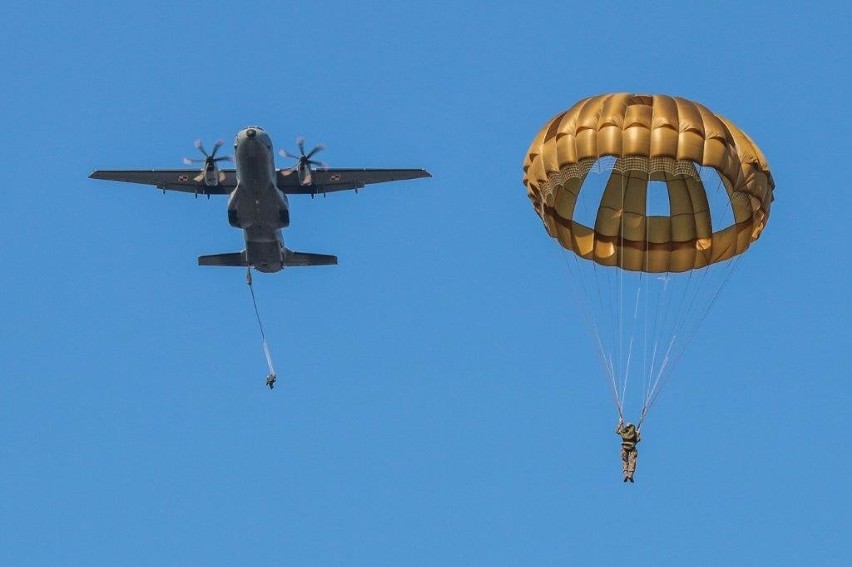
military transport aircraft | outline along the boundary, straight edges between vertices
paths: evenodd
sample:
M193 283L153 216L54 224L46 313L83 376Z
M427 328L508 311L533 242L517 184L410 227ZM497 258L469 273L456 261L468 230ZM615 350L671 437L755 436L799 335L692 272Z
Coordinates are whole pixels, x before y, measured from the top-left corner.
M185 159L185 163L199 162L204 164L201 170L95 170L89 178L153 185L164 192L169 190L207 195L230 195L227 208L229 224L244 230L246 249L239 252L199 256L198 265L252 267L263 272L276 272L285 267L337 264L337 256L296 252L285 247L281 229L290 226L288 194L305 194L313 196L330 192L362 188L367 184L431 177L424 169L334 169L311 158L324 147L318 146L305 155L303 138L296 141L301 155L296 156L282 150L280 155L298 160L292 168L278 170L275 165L270 136L259 126L250 126L240 131L235 138L233 159L236 169L219 169L218 162L232 158L215 156L222 142L217 142L211 154L207 154L199 140L195 144L204 157L201 161Z

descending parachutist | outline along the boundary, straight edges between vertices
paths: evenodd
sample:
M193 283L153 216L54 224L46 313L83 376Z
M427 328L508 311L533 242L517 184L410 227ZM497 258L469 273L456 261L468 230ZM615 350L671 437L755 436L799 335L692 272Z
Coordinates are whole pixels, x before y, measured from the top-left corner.
M522 171L527 194L546 231L564 250L573 295L592 335L618 413L625 483L633 481L641 426L681 356L736 266L766 228L776 185L764 155L748 135L731 122L698 103L683 98L621 92L588 97L555 116L542 126L526 151ZM623 423L629 396L642 403L635 425Z
M621 454L624 478L623 482L634 482L633 476L635 472L636 464L638 453L636 446L641 440L640 430L631 423L625 423L620 419L615 431L621 438Z
M268 374L266 378L266 384L269 389L272 390L277 379L277 376L273 367L272 361L258 309L252 283L251 267L247 268L246 282L250 289L253 305L262 339L262 345L268 368Z

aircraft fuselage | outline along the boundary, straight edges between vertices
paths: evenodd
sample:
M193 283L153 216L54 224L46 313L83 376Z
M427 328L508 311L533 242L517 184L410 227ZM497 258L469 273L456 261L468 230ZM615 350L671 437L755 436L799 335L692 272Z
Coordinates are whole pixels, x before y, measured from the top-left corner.
M231 226L243 229L246 246L246 259L250 265L263 272L277 272L284 266L286 250L281 229L289 226L289 205L286 196L277 188L274 155L270 138L261 127L248 127L238 132L234 144L234 159L236 168L237 186L231 194L228 203L228 216Z

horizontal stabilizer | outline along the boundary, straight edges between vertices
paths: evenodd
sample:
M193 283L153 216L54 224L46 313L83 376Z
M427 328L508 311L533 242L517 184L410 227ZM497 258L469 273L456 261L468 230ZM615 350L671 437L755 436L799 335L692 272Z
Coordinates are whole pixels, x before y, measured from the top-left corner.
M329 265L336 265L338 261L337 257L333 255L297 252L288 249L285 252L283 266L306 266Z
M234 253L227 253L202 256L198 257L198 265L203 266L221 266L244 267L248 267L245 252L236 252Z

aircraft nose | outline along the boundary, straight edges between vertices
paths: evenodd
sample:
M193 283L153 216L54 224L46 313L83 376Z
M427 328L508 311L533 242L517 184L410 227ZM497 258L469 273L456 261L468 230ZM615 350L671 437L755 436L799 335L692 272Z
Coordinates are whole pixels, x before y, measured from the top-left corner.
M255 129L251 128L246 131L246 136L249 138L253 138L256 136L257 132Z

